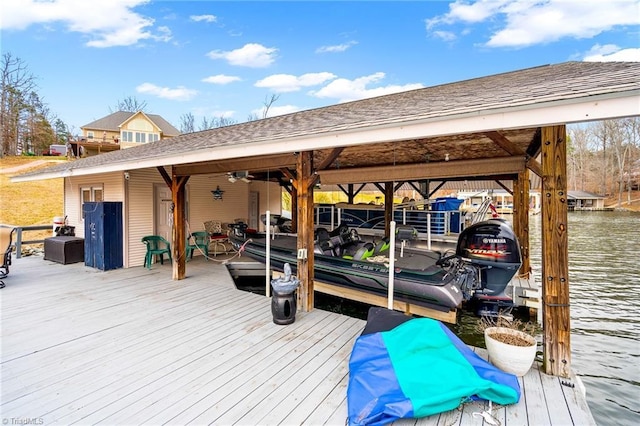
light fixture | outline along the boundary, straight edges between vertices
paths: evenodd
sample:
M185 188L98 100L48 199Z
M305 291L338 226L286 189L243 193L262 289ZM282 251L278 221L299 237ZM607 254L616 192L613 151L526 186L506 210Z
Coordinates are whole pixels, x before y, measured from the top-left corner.
M216 189L211 191L213 198L214 202L216 200L223 200L223 196L224 190L221 190L219 186L218 185Z
M445 161L449 161L449 153L445 153L445 157L444 159Z

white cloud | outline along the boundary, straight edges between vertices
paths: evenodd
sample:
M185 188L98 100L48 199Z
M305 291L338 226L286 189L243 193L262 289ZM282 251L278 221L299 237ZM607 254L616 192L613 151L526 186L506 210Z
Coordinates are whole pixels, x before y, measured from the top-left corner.
M59 23L65 26L66 30L85 34L89 39L86 46L101 48L133 45L144 40L168 41L171 37L171 31L166 27L159 28L159 35L151 32L155 20L134 12L135 7L148 3L150 0L114 0L106 1L60 0L45 1L29 0L4 0L2 6L2 18L0 25L1 30L13 30L20 31L37 24L48 25Z
M448 31L435 31L431 33L435 37L447 42L455 40L457 37L454 32Z
M154 84L146 82L136 87L136 91L139 93L152 95L160 98L173 100L184 101L192 99L197 93L197 91L180 86L174 89L165 87L161 87Z
M553 42L567 37L576 39L591 38L618 26L630 25L637 26L640 1L634 0L588 1L546 0L535 1L531 0L482 0L471 3L461 0L449 4L449 13L424 21L429 32L435 31L435 27L458 24L475 24L487 21L491 23L492 28L498 28L489 38L486 45L490 47L520 47Z
M334 74L327 72L321 72L319 73L309 73L298 76L287 74L277 74L269 76L255 83L255 87L268 88L277 93L300 91L301 88L319 85L329 80L336 78Z
M213 75L202 79L203 82L215 84L223 85L238 81L241 81L241 78L236 76L230 76L222 74L217 74L219 75Z
M268 48L259 44L254 43L250 43L245 45L241 48L229 51L223 51L217 50L209 52L207 56L212 59L223 59L232 65L259 68L267 67L274 62L277 49L275 48Z
M322 46L316 49L316 53L330 53L343 52L350 48L358 43L357 41L349 41L349 42L337 45L326 46Z
M371 84L376 83L384 79L385 73L379 72L374 74L350 80L344 78L336 79L318 91L313 91L308 94L320 98L331 98L338 99L339 102L345 102L400 92L414 89L423 88L422 84L418 83L402 85L391 85L374 88L366 88Z
M210 23L213 22L217 22L217 17L214 15L207 14L205 15L191 15L189 19L195 22L206 22Z
M618 46L610 44L606 45L601 45L595 44L584 57L584 61L593 62L606 62L610 61L633 62L640 62L640 48L620 49Z

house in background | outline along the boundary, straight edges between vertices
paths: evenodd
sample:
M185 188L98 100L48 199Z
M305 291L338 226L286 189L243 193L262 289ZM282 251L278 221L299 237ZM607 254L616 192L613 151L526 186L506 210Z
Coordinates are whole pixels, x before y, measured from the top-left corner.
M84 157L131 147L172 137L180 134L179 130L172 125L159 115L145 113L141 111L135 112L118 111L81 127L82 135L80 139L74 143L74 153L83 152Z
M568 193L568 207L569 211L590 210L606 210L604 205L605 197L599 195L584 191L574 191L570 190Z

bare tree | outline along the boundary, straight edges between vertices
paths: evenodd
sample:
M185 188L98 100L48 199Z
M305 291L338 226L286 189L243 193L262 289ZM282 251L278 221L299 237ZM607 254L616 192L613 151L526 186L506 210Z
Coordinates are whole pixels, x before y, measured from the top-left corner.
M263 103L264 106L262 110L262 117L260 117L255 113L250 113L247 118L248 122L257 120L261 118L267 118L269 110L274 103L279 99L280 95L271 94L270 96L265 96L265 99Z
M204 116L199 127L199 131L215 128L224 127L238 123L234 120L223 116L213 117L208 119Z
M36 88L35 78L28 70L27 66L24 61L7 52L2 55L2 59L0 65L0 86L1 90L0 101L0 156L18 154L18 150L20 133L20 117L27 104L25 99L26 95L32 92Z
M183 133L191 133L195 131L195 118L193 114L192 113L189 113L181 115L180 120L180 132Z
M147 105L146 101L142 101L138 100L135 96L129 96L122 100L118 100L115 106L115 110L110 109L111 113L119 111L134 112L142 111L146 113Z

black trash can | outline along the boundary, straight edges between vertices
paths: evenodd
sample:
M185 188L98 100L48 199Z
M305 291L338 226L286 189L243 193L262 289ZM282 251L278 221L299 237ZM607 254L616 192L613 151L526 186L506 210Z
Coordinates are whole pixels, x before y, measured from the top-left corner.
M297 298L296 289L299 285L299 281L296 277L292 277L290 265L287 262L284 266L284 276L271 281L272 295L271 309L274 323L280 325L286 325L294 322L297 308Z
M296 291L285 293L280 293L274 289L272 295L271 307L274 323L280 325L285 325L293 323L295 320L295 316L297 308L297 298Z

